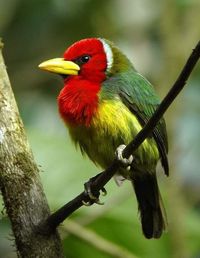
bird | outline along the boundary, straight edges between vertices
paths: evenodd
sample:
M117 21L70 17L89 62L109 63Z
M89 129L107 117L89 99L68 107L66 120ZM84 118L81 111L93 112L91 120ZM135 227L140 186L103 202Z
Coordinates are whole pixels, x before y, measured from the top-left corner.
M112 42L103 38L86 38L76 42L67 48L61 58L55 58L42 62L39 66L40 69L61 75L64 81L64 85L57 98L59 114L68 128L71 137L76 146L79 146L82 153L87 155L91 161L104 169L109 166L115 157L123 159L122 151L125 147L138 133L146 124L159 105L160 101L151 83L136 70L134 66L124 53ZM148 239L155 238L160 238L167 225L166 215L158 185L156 173L156 166L160 159L165 174L169 176L169 167L167 155L168 151L168 143L165 119L162 118L151 133L128 160L123 160L130 166L120 168L114 177L119 186L126 179L131 181L137 199L143 235Z

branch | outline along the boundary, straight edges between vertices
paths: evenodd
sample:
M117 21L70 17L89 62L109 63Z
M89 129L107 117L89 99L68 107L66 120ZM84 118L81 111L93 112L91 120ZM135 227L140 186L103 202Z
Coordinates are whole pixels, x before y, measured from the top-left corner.
M63 256L60 239L56 231L53 231L47 236L42 235L36 230L38 223L44 222L50 214L50 211L40 182L39 171L35 162L26 137L23 124L20 117L6 70L1 51L3 45L0 39L0 187L7 213L9 217L14 235L17 249L18 257L24 257L28 258L35 257L39 257L62 258Z
M64 231L73 235L77 237L83 241L93 246L97 249L112 257L117 258L125 258L123 257L130 258L137 258L136 256L126 249L118 245L113 243L110 241L105 239L91 230L86 228L75 222L71 220L68 220L68 221L64 223L62 227L62 231Z
M184 67L176 81L151 118L143 128L137 135L126 147L123 152L123 156L127 158L136 151L136 150L148 136L153 130L168 108L183 88L185 86L186 82L195 66L200 56L200 41L198 43L188 59ZM90 200L88 196L85 192L83 192L66 204L51 215L50 216L47 221L45 227L50 230L55 228L68 217L72 213L83 205L83 201L86 202ZM109 167L92 183L91 187L93 191L98 193L104 186L113 176L117 171L121 165L116 158Z

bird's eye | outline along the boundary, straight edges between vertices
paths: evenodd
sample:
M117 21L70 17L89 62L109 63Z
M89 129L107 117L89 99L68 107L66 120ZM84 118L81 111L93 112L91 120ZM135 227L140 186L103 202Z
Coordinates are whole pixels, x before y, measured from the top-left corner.
M76 64L80 66L88 62L91 58L91 56L89 55L83 55L71 61L74 61Z
M90 59L91 57L89 55L85 55L81 57L80 58L81 63L87 63Z
M82 55L84 56L81 56L75 60L74 61L76 64L81 66L82 65L86 63L90 60L91 56L87 55Z

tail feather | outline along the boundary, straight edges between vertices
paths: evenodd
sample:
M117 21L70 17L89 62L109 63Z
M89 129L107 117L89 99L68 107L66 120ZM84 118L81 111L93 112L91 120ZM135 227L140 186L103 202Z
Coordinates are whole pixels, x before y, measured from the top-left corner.
M163 205L162 207L162 202L157 182L156 175L157 174L148 173L144 174L135 177L132 181L138 203L138 207L140 212L141 221L143 233L144 234L146 238L150 239L151 238L159 238L162 234L162 233L165 229L165 216Z

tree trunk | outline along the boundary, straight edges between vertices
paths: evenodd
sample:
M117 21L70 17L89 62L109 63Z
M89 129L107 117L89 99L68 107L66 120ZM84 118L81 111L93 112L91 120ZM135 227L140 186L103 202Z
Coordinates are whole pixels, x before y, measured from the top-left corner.
M0 41L0 187L8 216L11 222L12 228L15 238L16 248L17 246L18 257L22 257L26 258L33 257L51 258L64 257L59 236L56 231L47 234L43 234L37 230L37 226L45 221L50 214L50 210L44 194L39 175L39 171L28 143L24 129L13 94L2 55L1 50L3 45Z

